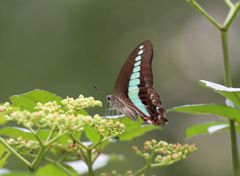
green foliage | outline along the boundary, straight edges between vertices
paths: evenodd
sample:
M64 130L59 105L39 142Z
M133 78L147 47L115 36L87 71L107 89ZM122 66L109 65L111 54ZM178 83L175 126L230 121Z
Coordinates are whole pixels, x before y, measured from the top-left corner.
M54 164L50 164L52 163L48 164L42 167L40 167L34 175L35 176L46 176L46 174L50 176L50 175L52 176L56 175L57 176L69 176L69 174L71 174L71 176L78 176L78 175L75 171L70 168L68 168L68 171L69 173L65 173L64 171L60 170L58 166Z
M0 115L0 125L4 125L6 122L6 120L3 116L5 115L1 115L1 112Z
M98 132L95 128L88 125L85 127L85 133L87 138L95 144L99 142L101 138L100 134Z
M203 134L212 134L218 131L220 131L229 127L229 124L225 122L211 122L209 123L197 124L187 128L185 131L185 134L186 138L189 138Z
M7 160L11 153L8 151L6 149L1 143L0 146L0 168L1 168L6 164Z
M200 104L186 105L172 108L167 111L171 112L173 111L176 112L181 112L193 114L210 114L223 117L227 120L232 120L235 122L240 123L240 111L238 106L240 105L240 88L231 88L218 84L207 81L201 80L200 83L203 87L209 88L217 93L221 95L225 98L227 98L227 105L216 104L210 103L212 104ZM217 122L213 122L207 123L194 125L186 129L185 134L186 137L188 138L199 135L206 134L211 134L217 131L230 128L229 127L227 123L219 121L215 121ZM210 130L209 132L209 129L217 129L212 131Z
M103 151L105 147L115 141L128 141L143 135L147 132L162 128L151 125L144 125L141 119L135 122L126 117L119 119L113 119L103 118L97 114L92 116L87 114L86 108L101 106L101 102L91 97L86 98L82 95L75 99L67 97L63 99L56 95L43 90L35 90L21 95L15 95L10 98L12 104L6 103L0 106L1 116L4 119L2 123L13 122L14 125L3 126L0 130L0 142L4 145L0 147L2 153L0 153L1 157L0 163L3 168L9 155L12 154L25 164L30 170L34 170L34 175L39 176L48 174L53 175L78 175L71 167L65 165L65 162L78 160L82 160L89 166L89 175L93 174L92 165ZM46 162L51 163L39 168L39 164L43 159ZM7 175L15 175L15 172L11 172ZM120 140L112 140L112 138L117 138ZM24 175L29 173L20 173ZM85 139L82 134L85 134Z
M230 119L234 120L238 122L240 122L240 111L236 109L225 105L215 104L194 104L192 105L188 105L176 107L173 108L168 110L169 111L182 112L194 114L211 114L224 117L228 119Z
M61 98L60 97L56 95L51 93L44 90L39 90L37 89L23 94L21 95L15 95L10 97L11 102L13 106L19 107L24 109L26 110L33 111L37 103L44 103L51 102L55 101L59 103L61 100Z
M197 150L197 149L194 145L190 145L184 144L186 145L176 144L170 144L164 141L149 140L144 143L144 145L143 149L139 149L138 147L134 146L133 148L136 154L141 157L146 161L146 165L134 172L135 171L130 170L124 173L124 174L118 173L115 171L110 172L112 173L102 173L101 176L142 176L148 170L152 168L158 168L170 165L178 161L185 159L188 155Z
M150 125L143 125L143 123L142 119L139 118L138 121L132 121L131 119L127 118L122 118L121 121L125 126L125 130L120 136L119 134L120 141L129 141L146 133L147 132L154 130L160 130L161 128L156 126Z
M206 81L201 81L202 85L204 86L212 89L226 98L226 105L237 109L236 107L240 108L239 94L240 96L239 91L240 89L236 88L230 88L234 84L232 83L231 66L229 54L228 33L228 32L233 23L238 15L240 10L240 2L234 2L231 0L225 0L225 2L229 9L228 13L223 23L219 23L219 21L214 18L195 0L187 0L188 3L193 6L197 12L198 12L214 26L215 26L218 31L220 32L222 49L223 53L224 73L224 82L225 86L224 86ZM240 162L238 148L238 141L236 131L236 122L235 124L236 119L230 119L229 122L230 135L231 135L230 139L231 139L232 158L233 168L233 175L235 176L239 176L240 174ZM229 87L224 87L227 86Z
M19 171L13 172L15 171L8 173L2 175L5 176L32 176L32 174L28 172L23 172Z
M231 88L218 84L203 80L200 80L200 84L204 87L209 88L213 90L219 94L223 96L239 107L240 107L240 88L232 88L231 86Z

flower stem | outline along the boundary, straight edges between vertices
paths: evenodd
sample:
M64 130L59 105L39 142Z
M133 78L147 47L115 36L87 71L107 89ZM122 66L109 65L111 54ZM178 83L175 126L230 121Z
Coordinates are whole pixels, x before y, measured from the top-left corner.
M232 85L231 71L230 62L229 56L228 43L228 38L227 31L223 30L221 30L221 35L222 47L223 51L224 67L224 77L225 85L229 87L233 86Z
M138 170L132 175L137 176L139 176L144 173L144 172L150 168L151 168L151 165L154 154L154 151L152 151L148 159L147 160L146 165L144 166Z
M189 2L195 9L197 11L209 21L217 28L220 29L221 27L221 25L207 12L195 1L197 0L187 0L187 2Z
M71 172L61 163L60 162L56 162L55 160L45 157L44 159L49 162L50 162L55 165L62 170L69 176L72 176Z
M223 29L226 29L227 30L231 25L234 20L238 14L240 10L240 2L236 3L235 5L231 6L227 17L226 18L226 19L223 25Z
M88 171L88 175L90 176L94 176L93 167L92 152L92 150L87 150L87 159Z
M224 81L226 86L231 87L232 87L232 80L229 54L228 41L228 30L232 24L234 20L238 14L240 10L240 2L235 3L235 4L230 0L225 0L226 4L228 5L230 9L228 14L223 24L221 25L205 11L196 1L197 0L188 0L189 3L203 16L217 28L221 33L221 39L223 52L224 68ZM239 161L238 144L236 131L235 122L234 120L229 120L230 129L231 143L232 152L233 170L234 176L239 176L240 174L240 165Z
M231 87L232 85L231 71L230 66L229 51L228 46L228 42L227 31L223 30L221 30L222 47L223 51L224 65L224 75L225 84L226 86ZM231 142L232 154L233 168L234 176L239 176L240 172L239 158L238 149L237 135L236 132L235 121L233 120L229 120L230 130Z
M151 165L147 164L141 168L134 173L133 175L135 176L139 176L144 173L144 172L150 168L150 166Z
M8 144L6 143L4 139L0 137L0 143L1 143L14 155L20 160L24 163L30 168L32 167L32 164L21 155L14 149Z
M32 168L34 169L39 163L43 158L44 156L44 152L45 154L46 148L45 147L41 147L38 152L38 153L32 163Z

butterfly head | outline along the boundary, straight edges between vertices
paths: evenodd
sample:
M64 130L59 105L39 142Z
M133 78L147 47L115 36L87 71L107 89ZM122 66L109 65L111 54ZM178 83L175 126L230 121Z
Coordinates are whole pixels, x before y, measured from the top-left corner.
M112 101L112 97L114 96L110 95L107 95L106 98L108 102L111 102Z

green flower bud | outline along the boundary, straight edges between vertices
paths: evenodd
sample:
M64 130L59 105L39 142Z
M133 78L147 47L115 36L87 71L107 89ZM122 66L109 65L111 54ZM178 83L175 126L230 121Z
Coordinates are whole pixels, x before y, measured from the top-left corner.
M149 159L150 156L149 153L143 153L143 157L146 159Z

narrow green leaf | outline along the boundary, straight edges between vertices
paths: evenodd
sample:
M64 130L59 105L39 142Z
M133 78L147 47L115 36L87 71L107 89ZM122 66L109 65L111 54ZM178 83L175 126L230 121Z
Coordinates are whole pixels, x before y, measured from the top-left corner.
M128 141L140 136L141 136L148 132L155 130L160 130L161 128L157 126L151 125L143 125L143 121L139 118L139 120L138 121L134 121L128 118L129 117L125 117L121 119L121 121L126 127L124 133L119 136L121 142L122 141Z
M230 119L235 120L238 122L240 122L240 111L238 111L238 110L228 106L217 104L195 104L193 105L188 105L176 107L169 109L168 108L168 112L174 111L175 112L181 112L195 114L212 114L224 117Z
M240 88L233 88L227 87L222 85L207 81L203 80L200 80L200 84L205 87L209 88L215 91L221 95L228 99L232 102L239 107L240 107Z
M186 138L190 138L196 136L206 134L210 134L214 133L218 131L220 131L229 127L229 124L224 122L209 122L211 123L206 123L194 125L189 127L185 130L185 136Z
M94 143L94 144L99 142L101 138L101 137L97 130L94 128L88 125L86 126L85 127L85 133L86 137Z
M47 91L43 90L38 90L38 89L19 95L15 95L10 97L10 100L13 105L27 110L32 111L34 110L34 105L35 107L38 102L42 103L45 103L51 101L55 101L59 103L61 100L62 99L58 96Z

